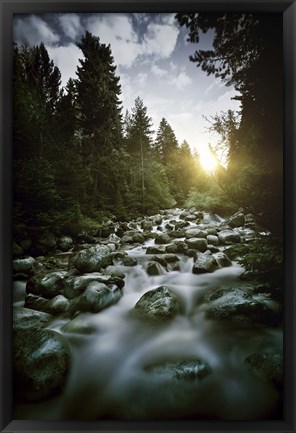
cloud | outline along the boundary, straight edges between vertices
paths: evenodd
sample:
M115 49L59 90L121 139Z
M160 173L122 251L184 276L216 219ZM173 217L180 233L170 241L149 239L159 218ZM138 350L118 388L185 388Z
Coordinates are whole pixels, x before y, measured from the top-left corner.
M136 84L140 86L145 86L143 85L147 84L148 74L146 73L139 73L135 78L135 79L132 81L137 83Z
M68 13L70 14L63 14L59 16L59 22L63 32L65 35L73 40L75 40L83 33L83 29L81 23L81 21L79 16L80 15Z
M87 19L86 26L87 30L99 37L102 43L110 44L113 56L117 65L126 67L130 67L134 62L140 53L142 48L138 42L138 37L136 33L133 29L131 18L124 14L95 14Z
M176 46L179 30L176 26L151 23L147 26L147 31L144 37L143 50L143 54L153 55L157 58L168 58L173 52Z
M70 78L76 78L76 70L78 63L78 59L82 57L80 49L74 44L71 44L66 46L52 47L47 47L48 52L50 57L58 67L61 72L62 78L62 86L64 87L67 83Z
M38 45L42 42L46 45L52 45L58 43L60 39L59 35L55 33L45 21L39 17L35 15L31 15L23 18L17 16L14 20L14 32L13 36L15 41L21 44L27 45L31 46Z
M192 79L187 75L185 71L181 71L177 76L172 79L172 81L173 85L177 87L179 90L183 90L184 88L192 83Z
M205 95L209 95L207 94L212 93L213 90L219 90L224 87L224 85L221 79L219 78L215 79L205 90Z
M153 64L151 68L151 70L152 74L158 78L161 78L167 75L168 73L169 72L161 68L154 64Z
M133 16L139 24L147 24L151 19L151 15L146 13L133 13Z
M132 15L122 14L95 14L87 19L86 24L86 29L93 34L100 37L102 43L110 43L116 64L128 68L132 66L136 60L140 57L144 59L148 56L158 59L168 58L172 53L176 45L179 30L175 24L171 24L171 14L141 14L133 14L143 27L139 35L133 25ZM158 19L159 16L164 23L155 23L152 19Z

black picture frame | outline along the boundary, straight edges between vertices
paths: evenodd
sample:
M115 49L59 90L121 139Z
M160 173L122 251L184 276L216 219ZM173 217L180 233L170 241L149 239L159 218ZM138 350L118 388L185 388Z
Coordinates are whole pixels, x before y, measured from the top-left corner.
M0 0L1 8L1 159L1 286L0 290L1 322L1 398L0 421L1 432L48 432L79 432L96 431L101 433L114 431L123 433L137 431L159 433L165 431L176 432L185 431L208 432L262 432L280 432L291 433L296 431L295 412L296 403L295 398L295 319L296 315L295 304L295 213L295 144L296 140L295 127L296 112L295 108L296 92L296 1L276 0L250 0L244 3L237 0L220 1L214 0L201 1L195 0L187 0L183 2L163 0L137 1L121 1L117 0L101 1L96 0L84 2L75 0L69 1L48 0L22 1ZM12 419L12 272L12 158L12 129L11 125L12 111L12 21L13 13L81 12L170 12L198 10L222 11L277 12L283 14L284 32L284 184L284 221L285 303L285 353L284 419L280 421L238 422L197 421L151 422L118 422L100 421L96 422L64 421L24 421Z

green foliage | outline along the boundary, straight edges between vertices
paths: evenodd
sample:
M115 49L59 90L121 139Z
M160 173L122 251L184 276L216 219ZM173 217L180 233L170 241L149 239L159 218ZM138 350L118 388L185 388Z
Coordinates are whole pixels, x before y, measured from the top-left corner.
M225 216L225 215L229 215L235 211L236 207L234 203L227 199L223 190L212 181L209 177L206 184L202 184L200 188L192 188L189 193L184 205L187 208L196 207L197 209Z
M277 288L278 287L283 287L283 248L282 244L279 240L269 236L261 236L256 240L246 244L239 244L231 247L232 251L231 253L232 257L236 256L238 261L245 269L245 273L242 278L251 279L258 282L267 284L271 287Z

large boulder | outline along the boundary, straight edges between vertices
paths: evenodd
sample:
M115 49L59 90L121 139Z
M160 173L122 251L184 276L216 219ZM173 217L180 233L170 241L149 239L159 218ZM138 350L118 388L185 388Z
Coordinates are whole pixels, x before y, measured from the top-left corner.
M208 376L211 372L210 366L205 362L199 359L194 360L175 362L169 362L161 364L155 364L145 367L146 371L165 377L171 380L173 379L175 380L188 381L201 380Z
M20 274L28 274L33 267L35 260L33 257L27 257L25 258L13 260L13 269L15 273Z
M32 310L28 308L20 307L13 307L13 329L17 329L40 328L47 326L49 322L53 320L53 316L49 314L43 312Z
M52 330L42 329L16 329L14 333L14 384L16 396L22 401L31 402L38 402L58 394L61 392L65 384L70 365L70 349L66 340L62 335Z
M202 238L194 238L196 237L192 238L186 239L186 244L187 244L189 249L193 249L201 252L205 252L207 249L207 243L206 239Z
M192 271L194 274L211 273L218 269L220 267L219 266L215 258L211 255L210 254L198 253L196 257L195 261L193 265Z
M134 312L138 317L153 320L169 320L174 318L180 311L180 307L177 299L175 295L167 286L161 286L149 291L144 294L136 304L134 308Z
M69 308L69 311L72 315L79 311L80 312L86 312L97 313L106 308L118 302L122 296L122 292L117 285L106 286L106 284L95 281L89 284L84 292L79 296L72 301Z
M110 250L107 246L101 245L96 245L98 246L91 247L87 249L80 251L74 259L73 263L75 267L79 272L84 273L98 272L102 268L104 268L112 264L112 259L110 255Z
M278 314L263 302L256 301L252 296L248 289L240 288L232 288L228 289L218 289L211 293L206 295L205 299L208 304L206 308L206 316L209 318L219 320L234 320L239 322L263 324L272 326L277 324L279 320Z
M27 292L32 294L39 295L45 298L52 298L62 293L64 288L64 283L67 276L68 275L66 271L61 271L57 272L52 272L45 274L38 274L33 276L28 280L26 288Z

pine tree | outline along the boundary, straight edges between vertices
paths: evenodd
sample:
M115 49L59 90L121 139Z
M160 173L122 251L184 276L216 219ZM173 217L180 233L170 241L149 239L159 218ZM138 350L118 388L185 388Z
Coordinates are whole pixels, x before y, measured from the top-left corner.
M14 52L14 118L15 128L14 139L17 157L44 157L52 144L51 135L51 130L53 118L60 95L59 87L61 80L61 75L59 70L49 58L48 53L43 43L39 45L31 48L23 47L19 48L15 45Z
M152 119L147 114L147 107L144 106L143 100L138 96L135 101L135 106L132 108L131 113L127 112L125 116L125 146L131 160L130 169L130 182L131 190L136 191L138 190L137 194L141 197L142 208L145 209L145 195L147 171L147 159L153 155L151 155L152 145L152 136L153 132L152 127Z
M121 92L119 78L115 74L116 68L112 54L110 45L101 44L99 37L93 36L90 32L86 32L78 46L82 51L84 58L80 60L80 65L77 69L77 78L75 82L77 93L77 104L79 112L78 118L83 138L82 154L86 168L90 173L92 180L92 187L89 192L91 205L96 209L105 209L114 205L114 197L118 195L117 188L120 182L118 175L118 165L121 160L122 135L121 124L121 110L119 96Z
M165 118L162 118L158 129L154 147L157 153L160 160L163 164L168 165L174 161L176 154L178 150L178 143L174 132L172 128Z

